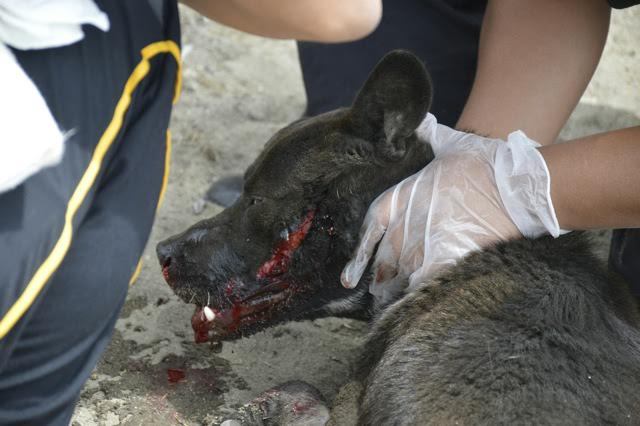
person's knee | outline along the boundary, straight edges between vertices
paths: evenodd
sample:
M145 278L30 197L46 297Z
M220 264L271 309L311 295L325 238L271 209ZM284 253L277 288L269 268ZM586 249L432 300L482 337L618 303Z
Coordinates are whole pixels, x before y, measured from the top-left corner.
M78 265L76 272L69 271L56 277L45 297L42 305L49 305L49 299L64 306L64 308L56 311L50 309L49 316L57 322L59 326L76 330L72 333L77 337L87 336L102 328L113 316L117 316L124 303L128 289L129 274L122 271L109 271L113 265L97 268L93 271L86 271L84 265ZM103 262L109 262L108 258L104 259Z

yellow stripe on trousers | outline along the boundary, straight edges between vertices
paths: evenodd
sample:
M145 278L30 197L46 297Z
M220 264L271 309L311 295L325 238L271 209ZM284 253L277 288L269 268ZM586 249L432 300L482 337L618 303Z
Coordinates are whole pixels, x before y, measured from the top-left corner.
M160 191L157 205L156 212L158 211L164 200L165 193L167 188L169 174L170 172L170 165L172 148L171 141L171 133L169 129L167 129L166 136L166 147L165 158L164 171L163 178ZM129 286L132 286L137 280L141 271L143 262L142 257L141 257L138 262L129 282Z
M153 43L145 47L141 51L142 58L126 82L123 92L115 108L113 117L100 139L95 149L89 164L70 199L67 206L62 233L48 256L35 273L20 296L0 321L0 339L5 337L30 307L48 281L63 261L71 245L73 236L73 219L94 184L101 169L103 160L118 134L123 123L124 116L130 105L133 93L140 83L150 71L150 59L159 54L171 54L177 62L178 66L173 103L177 101L181 87L181 59L179 46L173 41L166 40Z

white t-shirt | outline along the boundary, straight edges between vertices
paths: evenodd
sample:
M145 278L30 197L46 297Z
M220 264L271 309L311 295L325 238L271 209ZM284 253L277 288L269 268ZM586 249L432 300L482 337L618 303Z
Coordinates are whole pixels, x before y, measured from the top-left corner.
M80 25L91 24L103 31L109 31L109 21L107 15L100 10L92 0L1 0L0 5L0 91L1 95L0 100L0 193L16 187L29 177L46 167L58 164L63 157L65 133L73 129L59 129L42 96L34 84L22 69L8 46L19 50L40 49L64 46L77 42L85 36Z

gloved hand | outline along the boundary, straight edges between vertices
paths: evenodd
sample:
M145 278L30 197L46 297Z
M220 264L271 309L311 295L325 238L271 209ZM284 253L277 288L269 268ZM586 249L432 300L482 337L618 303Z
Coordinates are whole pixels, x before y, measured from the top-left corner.
M550 179L548 170L543 158L536 148L537 144L520 131L510 134L507 141L492 139L454 130L438 123L433 115L429 113L417 131L418 137L431 145L436 158L422 170L381 194L370 207L361 230L361 240L353 258L343 270L341 281L345 287L352 288L357 285L379 241L373 266L374 278L369 290L383 303L391 299L408 285L411 290L427 280L443 267L453 264L468 253L497 242L520 237L536 237L545 233L558 236L560 231L550 197Z

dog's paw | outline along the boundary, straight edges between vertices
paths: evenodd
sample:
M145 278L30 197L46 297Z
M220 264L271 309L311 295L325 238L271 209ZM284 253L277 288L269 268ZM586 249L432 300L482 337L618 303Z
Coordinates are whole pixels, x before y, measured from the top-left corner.
M292 381L272 388L264 392L249 403L240 408L235 415L221 423L221 426L266 426L271 425L294 426L323 426L329 421L329 411L320 392L312 386L304 382L298 381Z

